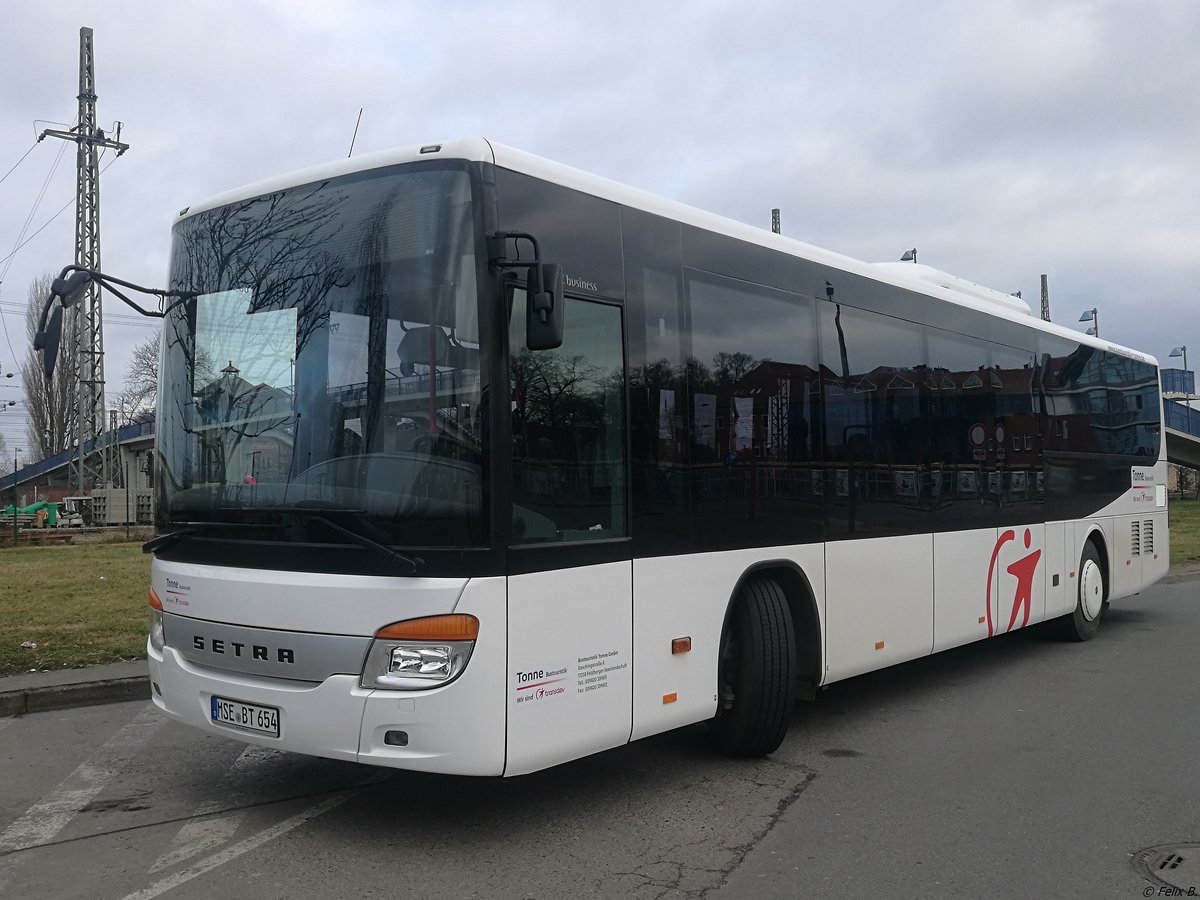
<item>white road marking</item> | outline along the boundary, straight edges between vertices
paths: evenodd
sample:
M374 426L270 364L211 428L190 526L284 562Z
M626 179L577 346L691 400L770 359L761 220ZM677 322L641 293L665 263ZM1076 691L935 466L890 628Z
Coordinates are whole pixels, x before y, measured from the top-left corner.
M5 854L48 843L124 768L138 757L144 745L167 720L148 703L146 708L117 732L87 760L81 764L49 794L0 834L0 854Z
M163 854L147 871L151 874L175 866L195 856L213 849L230 840L236 832L241 823L244 814L240 811L186 823L181 827L173 840L173 849ZM214 811L199 807L192 816L205 816Z
M333 795L324 801L277 824L261 831L205 859L193 866L134 893L128 895L122 900L150 900L235 859L283 835L345 802L358 794L361 788Z
M218 816L213 815L229 804L223 799L209 799L197 806L191 816L198 821L190 821L181 826L172 843L172 849L162 855L148 870L151 874L177 865L195 856L213 849L231 839L242 821L244 813L237 811ZM218 797L238 796L241 792L240 784L246 780L259 778L257 768L283 755L283 751L260 747L250 746L236 759L224 775L217 790Z
M22 857L6 855L51 842L89 802L105 788L110 781L138 757L146 743L167 720L150 703L137 716L119 730L90 757L59 783L57 787L0 834L0 894Z

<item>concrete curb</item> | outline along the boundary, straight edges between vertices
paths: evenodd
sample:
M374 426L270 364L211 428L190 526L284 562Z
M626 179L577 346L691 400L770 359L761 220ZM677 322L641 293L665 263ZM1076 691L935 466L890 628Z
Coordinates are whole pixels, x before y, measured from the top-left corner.
M31 713L110 703L145 700L151 697L148 663L143 659L76 668L21 672L0 677L0 717L14 717Z
M150 699L151 689L149 679L143 675L67 684L0 690L0 717L14 717L31 713L87 706Z

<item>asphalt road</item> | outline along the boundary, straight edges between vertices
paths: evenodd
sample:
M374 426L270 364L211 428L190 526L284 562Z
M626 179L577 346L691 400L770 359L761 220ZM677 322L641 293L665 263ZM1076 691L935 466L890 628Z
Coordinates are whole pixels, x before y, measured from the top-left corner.
M1035 629L835 685L797 710L789 740L771 759L731 761L711 754L698 727L514 780L459 779L398 773L250 748L163 721L142 701L0 719L0 896L23 898L440 897L537 898L767 898L808 896L1140 897L1173 895L1143 874L1150 866L1170 883L1200 875L1200 845L1171 856L1169 845L1200 844L1200 786L1195 768L1200 732L1200 581L1160 585L1113 608L1096 641L1061 645Z

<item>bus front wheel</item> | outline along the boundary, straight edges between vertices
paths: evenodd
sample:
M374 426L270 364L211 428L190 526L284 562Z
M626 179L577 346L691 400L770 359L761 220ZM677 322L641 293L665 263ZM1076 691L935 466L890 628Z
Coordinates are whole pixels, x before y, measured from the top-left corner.
M722 636L718 680L718 713L713 725L717 744L724 752L738 756L762 756L774 751L782 744L790 721L796 665L796 654L793 624L785 593L777 581L765 575L753 575L746 581L730 614Z
M1077 602L1072 614L1064 616L1058 620L1059 634L1063 639L1083 642L1091 639L1098 633L1101 615L1108 607L1106 577L1099 553L1092 541L1085 544L1079 567L1078 579Z

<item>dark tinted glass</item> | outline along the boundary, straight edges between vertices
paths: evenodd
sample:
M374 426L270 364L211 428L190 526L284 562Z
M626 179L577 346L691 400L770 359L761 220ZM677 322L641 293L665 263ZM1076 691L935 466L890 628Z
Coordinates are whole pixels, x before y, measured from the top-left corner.
M1158 456L1160 444L1159 400L1156 373L1150 364L1045 334L1040 339L1042 430L1045 453L1045 487L1047 498L1063 509L1063 517L1085 514L1102 501L1099 497L1119 495L1130 487L1130 465L1150 465Z
M566 289L620 300L624 295L620 209L617 204L557 185L502 169L496 169L497 199L502 229L531 233L538 241L542 260L563 265ZM521 240L518 245L520 252L527 253L529 244Z
M691 548L690 507L687 486L689 443L686 418L685 335L680 258L680 224L624 209L622 219L626 273L626 309L630 373L631 475L632 523L635 556L688 552Z
M988 344L980 339L930 328L927 340L929 368L925 380L929 404L929 423L934 461L930 494L938 515L938 527L962 519L965 527L986 525L987 517L980 505L986 488L984 472L988 465L989 445L993 468L995 461L995 439L991 414L992 390Z
M691 489L697 550L744 544L780 544L818 539L821 533L821 493L813 489L813 478L821 475L814 458L813 429L817 391L812 301L808 298L694 270L684 270L692 324L692 347L687 363L689 403L685 413L691 424Z
M566 298L564 342L557 350L530 351L524 348L524 291L517 291L510 329L513 450L513 542L517 544L594 540L626 536L626 446L621 311L618 307Z
M921 327L912 323L828 302L820 304L821 393L825 402L823 435L825 468L822 489L828 502L830 535L871 535L920 531L927 528L930 448L928 424L925 418L928 370Z

